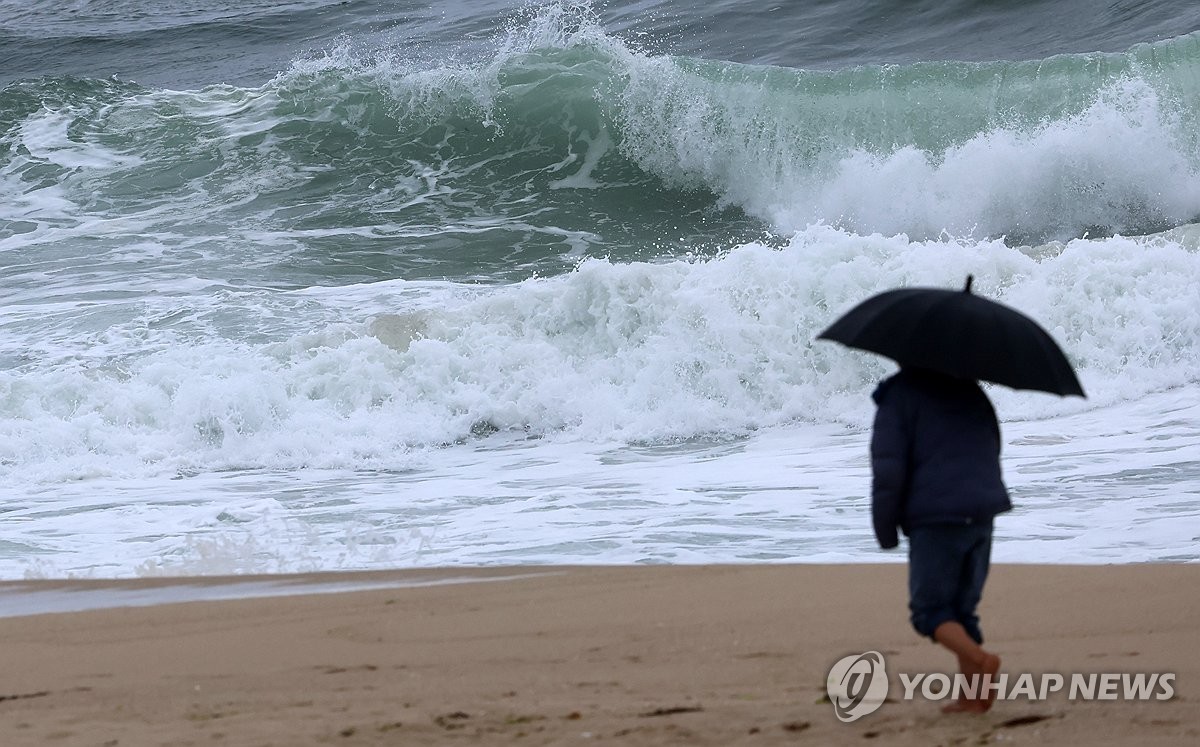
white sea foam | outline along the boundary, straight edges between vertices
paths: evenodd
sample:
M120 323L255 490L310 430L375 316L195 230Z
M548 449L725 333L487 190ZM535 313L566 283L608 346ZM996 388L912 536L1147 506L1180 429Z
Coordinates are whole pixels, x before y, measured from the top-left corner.
M0 311L0 577L250 572L496 562L656 562L877 559L864 516L869 392L890 363L813 338L840 313L872 293L900 285L958 286L973 273L977 292L1011 304L1041 321L1074 360L1089 400L990 389L1005 425L1008 474L1019 508L1002 522L998 559L1086 562L1195 559L1200 358L1200 225L1139 237L1088 238L1018 247L989 236L1010 230L1071 235L1094 225L1177 223L1200 211L1197 173L1174 106L1147 78L1129 74L1111 82L1075 112L1031 125L996 122L939 146L877 147L811 139L791 110L798 97L731 67L731 81L695 73L699 62L642 54L600 32L577 3L512 33L486 64L416 70L381 56L369 71L400 108L468 104L481 123L503 130L505 65L542 47L601 49L583 65L613 64L600 96L605 126L571 133L588 148L548 161L554 192L597 188L608 159L626 157L670 183L703 188L775 224L781 237L659 262L583 261L569 274L502 284L394 280L306 287L282 271L314 241L343 238L437 237L440 230L487 231L495 224L350 223L262 227L262 220L292 207L258 198L305 187L316 171L279 157L276 124L333 116L325 105L283 114L276 110L313 73L365 69L349 52L302 63L264 88L151 93L101 112L125 136L146 122L186 120L197 173L167 170L153 193L117 189L97 204L92 181L152 162L170 142L125 140L130 156L106 139L68 132L62 111L38 111L18 129L0 179L6 301ZM421 202L438 187L435 169L424 193L403 180L380 190L381 215ZM343 126L371 131L351 106ZM360 88L334 85L335 93L353 100Z
M142 159L135 155L119 153L102 147L94 142L84 143L70 136L68 129L75 120L74 113L69 111L45 111L24 121L20 129L20 141L32 158L45 161L67 169L112 169L133 167L142 163Z
M518 563L869 562L903 561L903 553L878 551L869 528L867 432L830 425L792 425L722 442L664 445L588 444L563 438L529 439L506 437L431 452L421 468L405 472L299 471L235 471L179 479L95 480L35 492L0 487L0 497L12 518L0 549L0 578L212 574ZM1194 386L1095 411L1039 421L1004 422L1005 474L1017 509L998 519L994 557L1001 562L1095 563L1198 560L1195 529L1200 518L1199 399ZM863 393L854 411L867 416L871 405ZM1031 400L1045 402L1047 395L1027 394Z
M1002 112L977 132L963 132L941 147L851 139L837 134L838 105L843 118L865 117L869 107L853 99L829 103L799 85L791 90L764 82L711 81L666 59L629 56L630 83L624 91L619 118L623 150L642 167L679 185L703 185L733 204L789 232L823 220L858 232L901 233L917 238L943 235L1069 237L1097 228L1121 232L1137 226L1173 226L1200 216L1200 172L1176 104L1145 78L1131 74L1100 86L1089 106L1040 123L1006 124ZM899 108L890 116L899 119L916 116ZM807 111L824 105L836 108L832 113Z
M568 275L496 287L402 281L285 293L256 289L174 294L140 301L65 305L48 328L44 309L15 307L0 311L11 331L0 351L29 361L0 375L0 469L8 479L38 483L101 475L132 476L238 468L396 469L411 466L410 453L500 429L538 436L561 432L589 441L655 442L744 435L760 428L797 422L865 425L850 404L891 368L883 359L813 340L840 312L873 292L897 285L955 286L974 273L977 291L1016 306L1041 321L1069 352L1091 400L1036 400L998 388L993 394L1010 418L1033 419L1110 405L1195 382L1200 356L1200 321L1189 302L1200 294L1200 263L1193 229L1140 239L1110 238L1014 250L1000 242L914 241L815 227L796 234L782 249L751 243L708 260L621 264L589 259Z

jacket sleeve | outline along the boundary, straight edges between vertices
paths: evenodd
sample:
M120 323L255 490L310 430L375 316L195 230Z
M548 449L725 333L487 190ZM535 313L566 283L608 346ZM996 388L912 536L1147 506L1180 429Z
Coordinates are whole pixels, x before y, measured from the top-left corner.
M895 548L899 543L898 530L905 504L908 479L908 435L897 402L880 402L875 417L870 450L872 470L872 517L875 534L881 547L885 549Z

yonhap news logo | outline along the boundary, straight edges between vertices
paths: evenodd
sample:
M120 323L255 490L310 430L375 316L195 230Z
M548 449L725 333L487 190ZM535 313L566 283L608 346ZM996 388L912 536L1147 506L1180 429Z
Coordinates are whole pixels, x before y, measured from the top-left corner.
M1126 700L1165 701L1175 698L1176 673L1065 673L975 675L935 673L898 673L903 700L910 701L919 697L931 701L985 698L1001 701L1042 701L1054 696L1086 701ZM842 657L832 667L827 678L827 693L837 718L844 723L853 722L878 710L886 699L890 689L885 658L878 650Z
M883 654L877 651L869 651L864 653L844 657L834 664L827 678L827 692L838 719L847 723L852 722L877 710L886 698L889 686Z

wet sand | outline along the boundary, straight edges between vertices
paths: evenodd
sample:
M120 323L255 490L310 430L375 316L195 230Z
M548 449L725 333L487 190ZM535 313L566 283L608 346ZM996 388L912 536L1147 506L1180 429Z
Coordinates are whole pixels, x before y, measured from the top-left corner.
M1200 743L1200 565L1058 566L994 566L981 610L987 645L1002 656L1006 673L1174 673L1170 700L1071 701L1063 691L1044 701L1001 701L986 715L942 715L944 701L904 700L897 673L952 672L952 658L908 628L903 564L489 568L263 578L0 584L0 745L257 745L620 744L624 745L931 744L1112 744L1188 745ZM825 693L826 674L836 659L869 650L884 652L893 687L881 709L847 725L837 720Z

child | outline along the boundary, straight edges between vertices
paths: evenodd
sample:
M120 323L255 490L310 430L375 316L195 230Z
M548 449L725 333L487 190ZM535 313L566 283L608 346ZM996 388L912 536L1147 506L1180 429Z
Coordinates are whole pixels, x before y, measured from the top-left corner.
M872 513L875 535L884 549L898 546L898 526L909 538L909 584L912 627L953 652L964 675L992 675L982 681L986 684L999 670L1000 658L982 649L983 639L976 611L989 568L993 517L1012 508L1001 474L999 426L991 403L976 382L917 368L906 367L880 384L873 396L877 409L871 445L873 480ZM961 699L943 709L948 712L986 712L993 698L981 693L979 697Z

